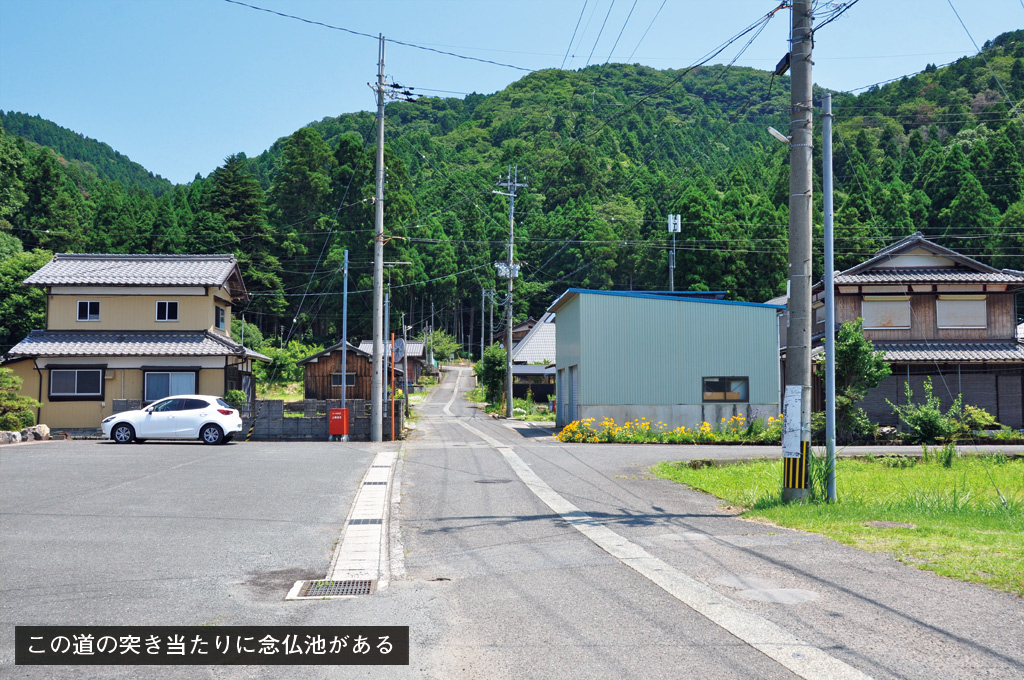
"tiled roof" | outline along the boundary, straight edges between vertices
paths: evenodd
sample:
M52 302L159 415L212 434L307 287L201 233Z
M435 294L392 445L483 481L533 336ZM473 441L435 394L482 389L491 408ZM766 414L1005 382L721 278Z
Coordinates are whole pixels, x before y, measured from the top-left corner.
M240 345L225 337L207 331L185 332L118 332L96 331L52 331L34 330L8 352L7 357L106 356L212 356L243 355L261 360L269 361L268 357Z
M408 357L411 359L425 359L425 342L417 340L409 340L406 344L408 351ZM362 340L357 348L361 351L372 356L373 348L373 340ZM390 356L390 341L384 343L384 357ZM398 356L403 356L399 351Z
M886 361L901 363L928 362L1024 362L1024 345L1013 342L916 342L886 343L877 341L873 343L875 349L886 352Z
M305 365L337 351L340 353L345 343L339 342L319 352L304 358L300 360L296 361L296 365ZM347 343L347 352L353 352L358 355L372 356L372 345L371 352L364 352L361 348L357 347L351 343Z
M836 285L853 284L884 283L888 284L917 283L1024 283L1024 277L1004 272L985 272L964 268L911 268L891 269L878 268L852 274L839 273L834 276Z
M223 285L237 268L237 262L232 255L118 255L96 254L56 254L53 259L25 280L25 285L170 285L215 286Z
M552 322L554 314L547 315L525 336L513 347L512 360L518 363L552 362L556 360L555 324Z

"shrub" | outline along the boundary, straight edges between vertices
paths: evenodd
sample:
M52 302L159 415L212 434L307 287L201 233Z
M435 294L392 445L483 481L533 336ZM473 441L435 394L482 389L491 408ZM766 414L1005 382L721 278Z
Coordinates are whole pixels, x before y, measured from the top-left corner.
M16 432L21 430L22 428L20 419L16 413L5 413L0 415L0 431L11 431Z
M911 443L925 443L950 440L961 431L961 395L957 396L947 413L942 413L940 400L934 396L931 378L927 377L924 382L925 402L918 404L912 402L913 392L908 383L905 383L906 404L898 405L886 400L906 430L902 436Z
M22 379L14 375L12 370L8 368L0 368L0 419L0 430L7 431L17 431L23 428L35 425L35 415L32 409L40 407L40 403L32 398L18 393L24 383Z
M248 403L248 398L245 392L241 390L229 390L222 398L233 408L237 410L243 408L241 407Z

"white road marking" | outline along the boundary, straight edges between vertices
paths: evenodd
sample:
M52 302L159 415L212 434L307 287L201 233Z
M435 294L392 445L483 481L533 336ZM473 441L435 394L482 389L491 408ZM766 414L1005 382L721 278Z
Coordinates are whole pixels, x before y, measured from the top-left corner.
M678 600L728 632L806 680L869 680L870 676L796 637L776 624L745 609L738 603L681 572L662 560L653 556L638 545L619 535L562 497L544 482L510 447L458 419L461 426L489 443L499 451L519 477L540 500L599 547L663 589ZM451 415L449 408L455 399L454 394L444 411Z

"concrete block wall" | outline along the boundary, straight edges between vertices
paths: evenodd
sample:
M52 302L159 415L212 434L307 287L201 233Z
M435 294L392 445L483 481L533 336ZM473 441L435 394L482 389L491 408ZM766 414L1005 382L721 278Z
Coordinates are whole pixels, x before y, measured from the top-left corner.
M283 401L278 400L259 400L253 410L256 415L252 440L310 440L327 441L329 436L328 417L329 408L341 408L341 401L324 401L308 400L304 409L305 413L325 413L325 415L315 415L303 417L284 417ZM349 400L350 439L354 441L368 441L370 437L370 418L367 408L369 402L362 400ZM404 426L404 403L396 402L395 412L396 418L395 426L397 439L402 437L401 433ZM389 404L386 404L383 422L383 434L385 441L390 439L391 425ZM253 422L253 417L245 417L243 421L243 432L241 438L246 437Z

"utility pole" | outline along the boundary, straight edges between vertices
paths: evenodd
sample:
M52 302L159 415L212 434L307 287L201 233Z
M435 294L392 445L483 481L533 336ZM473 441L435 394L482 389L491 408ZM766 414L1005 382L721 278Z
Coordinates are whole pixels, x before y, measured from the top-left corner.
M385 42L382 33L379 37L379 55L377 83L375 89L377 96L377 137L375 211L374 259L373 282L373 333L371 399L371 441L379 442L383 440L382 424L383 414L383 265L383 229L384 151L384 110L385 82L384 59Z
M826 392L825 397L826 419L826 449L828 473L827 486L827 500L834 503L837 499L836 489L835 426L835 400L836 396L835 379L835 320L834 297L834 239L833 216L832 131L833 122L831 93L825 93L823 104L823 171L824 253L825 330L824 337L826 356Z
M668 230L672 235L672 248L669 254L669 291L674 292L674 270L676 266L676 233L679 233L681 229L681 215L677 214L673 215L671 213L668 217Z
M503 267L501 263L495 263L498 267L500 276L507 276L508 280L507 288L506 311L507 316L506 325L506 417L511 419L513 415L512 351L513 345L512 335L513 321L513 280L518 275L519 265L513 263L514 227L514 201L517 188L529 186L524 183L518 183L518 169L516 165L514 176L510 166L507 178L504 182L499 182L498 185L506 188L509 192L492 191L496 193L508 196L510 200L509 219L509 237L507 253L507 260Z
M383 411L384 369L383 363L385 338L383 324L383 253L384 239L383 228L384 200L384 107L385 97L410 101L414 96L411 87L405 87L386 81L384 68L385 38L379 33L379 51L378 72L376 85L370 85L377 97L377 127L375 213L373 293L373 336L371 398L371 441L383 441L382 425Z
M408 356L409 352L407 332L408 328L405 323L405 314L403 311L401 319L404 351L403 352L404 390L404 414L407 419L409 415L409 399L410 389L408 363Z
M481 322L480 326L481 330L480 351L480 360L482 361L485 345L484 346L485 338L485 331L483 321L486 296L486 289L482 287L481 296Z
M782 496L785 502L807 499L808 494L808 460L810 444L811 368L811 284L812 144L812 4L812 0L793 0L791 20L791 87L789 234L789 270L790 292L787 307L789 314L785 379L783 455L784 463Z
M493 289L489 289L489 296L490 300L488 324L489 332L489 338L488 345L493 345L494 341L493 334L494 336L493 317L494 307L496 290L492 288Z
M347 383L347 316L348 279L349 259L347 248L344 252L343 277L343 317L342 340L342 367L343 377L341 391L342 408L347 409L346 395ZM349 441L349 435L342 435L342 441Z

